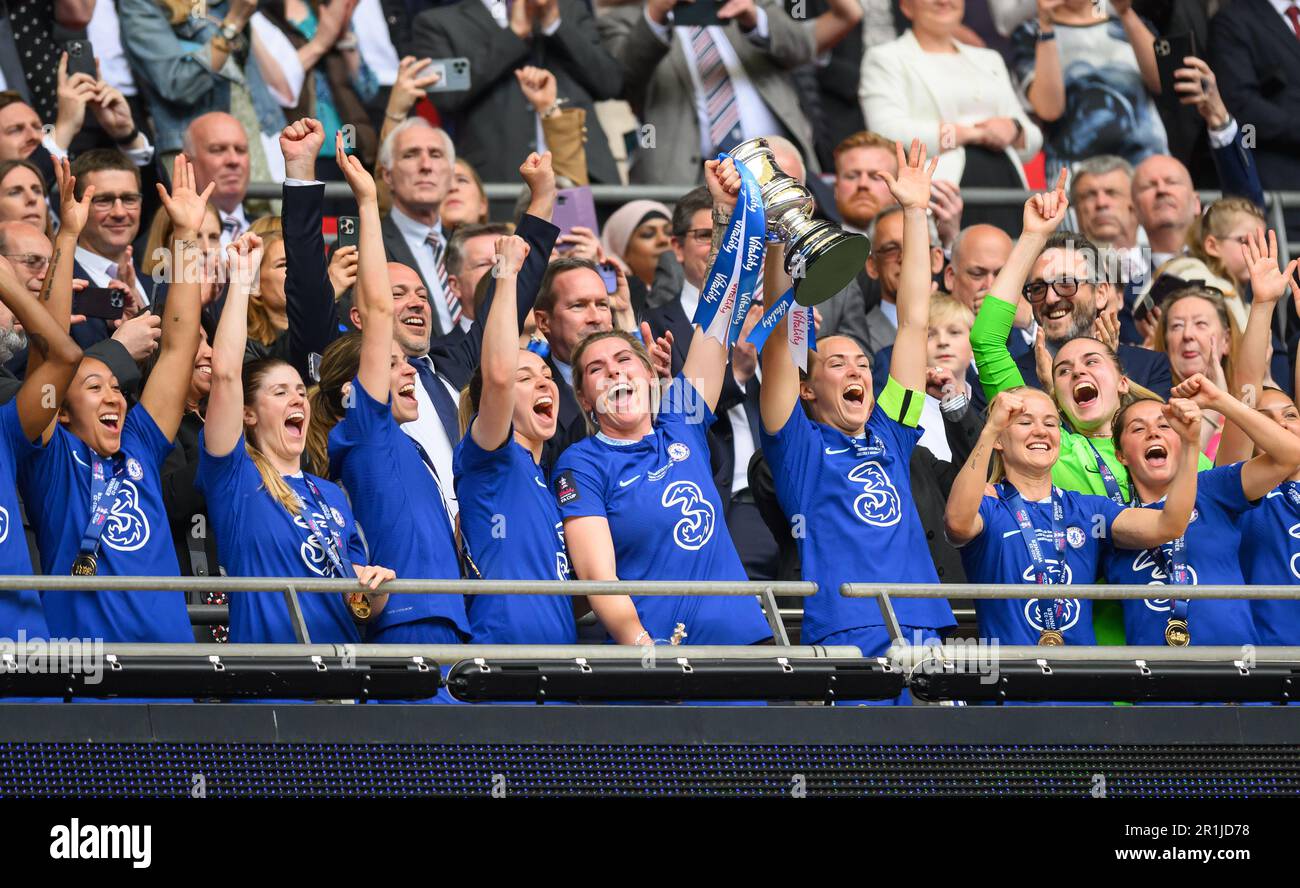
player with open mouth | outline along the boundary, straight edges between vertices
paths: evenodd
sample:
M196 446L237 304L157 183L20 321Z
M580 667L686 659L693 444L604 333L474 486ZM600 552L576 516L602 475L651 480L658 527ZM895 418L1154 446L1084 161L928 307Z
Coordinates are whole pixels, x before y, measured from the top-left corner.
M482 360L461 400L463 435L455 454L455 483L461 508L460 521L471 574L488 579L567 580L571 578L560 513L541 465L543 446L556 432L558 388L544 359L519 345L518 274L530 249L520 236L497 238L495 291L484 322ZM473 644L573 644L578 640L571 599L555 595L484 595L472 597L467 604Z
M557 460L552 479L575 574L581 580L745 581L747 577L729 532L710 463L707 430L713 420L728 363L726 346L710 337L697 324L682 370L661 398L652 359L638 340L622 331L592 332L577 344L572 360L574 392L595 434L569 446ZM684 641L689 644L753 644L772 637L755 597L591 596L591 606L614 642L624 645ZM741 180L731 161L706 163L706 178L714 203L715 218L731 216Z
M898 175L878 174L904 209L902 267L897 299L898 327L888 381L878 398L873 390L870 362L860 343L845 335L822 338L808 357L808 373L801 373L790 352L786 317L765 342L762 353L763 385L760 396L762 447L771 469L778 501L798 540L803 577L818 583L818 592L804 603L803 643L857 646L866 657L881 657L892 643L875 600L842 598L839 585L846 582L939 582L911 493L910 457L922 434L918 426L925 396L928 352L930 280L927 215L935 160L927 166L925 147L914 141L908 154L896 143ZM934 639L955 620L947 601L899 598L894 605L907 643ZM791 284L781 270L781 247L774 245L768 254L766 292L774 298ZM807 523L801 534L795 522Z
M1230 451L1237 449L1231 438L1244 435L1257 454L1247 461L1220 466L1200 474L1194 515L1186 533L1167 545L1146 549L1124 545L1119 539L1106 565L1106 575L1114 583L1157 585L1244 585L1240 562L1241 520L1272 490L1300 467L1300 438L1218 388L1200 373L1175 386L1173 396L1193 400L1201 410L1215 410L1228 421L1224 436ZM1126 639L1130 645L1182 645L1189 643L1231 645L1258 644L1249 600L1183 600L1171 589L1168 598L1124 601ZM1175 433L1162 416L1160 402L1143 399L1123 408L1115 419L1116 453L1128 468L1133 504L1149 508L1164 502L1173 482L1174 464L1187 459L1187 450L1198 448L1199 439Z
M1061 453L1061 421L1054 401L1042 391L1023 387L1000 392L990 407L988 419L970 459L964 463L951 492L945 516L947 536L960 550L969 580L973 583L1062 585L1094 583L1110 549L1109 542L1131 548L1158 546L1179 536L1186 529L1196 495L1196 449L1200 426L1200 409L1187 399L1164 405L1151 400L1170 436L1183 433L1190 446L1169 463L1169 498L1163 509L1151 510L1123 506L1104 496L1062 490L1052 482L1052 471ZM1095 644L1091 601L1047 596L1036 599L980 599L975 603L982 637L1013 645Z

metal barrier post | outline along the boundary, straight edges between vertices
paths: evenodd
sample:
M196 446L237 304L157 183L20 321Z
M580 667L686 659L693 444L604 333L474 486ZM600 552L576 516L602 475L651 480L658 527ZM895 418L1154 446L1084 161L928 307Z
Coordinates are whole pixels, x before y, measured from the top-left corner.
M779 611L771 585L765 587L758 597L773 634L774 643L779 646L789 646L788 635Z
M290 584L285 587L284 595L295 636L299 644L311 644L310 636L294 585Z
M882 590L878 596L878 602L886 628L894 644L904 644L905 640L890 598L886 591Z

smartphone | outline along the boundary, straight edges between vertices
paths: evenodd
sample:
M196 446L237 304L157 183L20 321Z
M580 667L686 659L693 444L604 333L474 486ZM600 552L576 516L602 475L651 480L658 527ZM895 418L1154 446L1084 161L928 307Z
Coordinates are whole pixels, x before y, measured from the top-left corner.
M1174 90L1176 80L1174 74L1176 70L1185 67L1185 57L1197 55L1194 34L1188 33L1159 38L1153 43L1162 89L1166 95L1177 95Z
M70 77L78 73L85 73L97 80L98 74L93 48L91 42L87 40L70 40L63 45L68 56L67 75Z
M427 88L427 93L462 91L467 91L470 87L470 66L468 58L460 57L434 60L422 70L422 74L436 73L440 74L438 82Z
M617 272L612 263L607 262L597 264L597 271L603 281L604 281L607 293L611 295L617 292L618 286L618 277Z
M718 10L723 4L724 0L687 0L687 2L679 2L673 8L673 26L717 26L727 24L718 18Z
M1133 308L1132 313L1135 320L1143 320L1171 294L1179 290L1195 284L1203 284L1203 281L1190 281L1171 274L1162 274L1155 279L1147 290L1145 294L1140 295Z
M1155 308L1155 302L1150 291L1139 295L1132 309L1132 315L1135 321L1141 322L1145 322Z
M122 289L90 287L74 294L72 313L108 320L116 320L121 318L124 312L127 295Z
M351 246L356 247L359 243L359 218L352 216L339 216L337 222L337 237L336 248Z
M561 236L569 234L574 227L585 227L597 236L600 232L594 201L590 187L584 186L572 188L561 189L557 192L555 205L551 222L560 229Z

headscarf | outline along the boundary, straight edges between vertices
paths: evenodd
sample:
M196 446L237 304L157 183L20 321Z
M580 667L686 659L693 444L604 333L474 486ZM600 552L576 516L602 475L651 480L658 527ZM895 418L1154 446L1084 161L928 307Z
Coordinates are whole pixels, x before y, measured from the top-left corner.
M607 257L623 260L630 240L635 231L649 218L660 217L671 220L672 214L670 209L660 202L647 200L634 200L622 206L609 217L602 230L600 240Z

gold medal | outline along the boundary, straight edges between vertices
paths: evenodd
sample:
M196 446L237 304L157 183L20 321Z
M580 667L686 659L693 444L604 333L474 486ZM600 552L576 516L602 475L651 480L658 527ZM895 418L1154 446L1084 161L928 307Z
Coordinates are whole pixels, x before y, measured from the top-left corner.
M97 574L97 560L95 554L83 553L77 556L72 565L71 574L74 576L93 576Z
M1064 642L1063 635L1060 631L1052 629L1046 629L1041 631L1038 643L1041 646L1063 646Z
M1188 646L1190 642L1190 635L1187 622L1183 620L1170 618L1163 633L1168 646Z
M370 618L372 611L370 601L366 593L357 592L347 594L346 599L349 607L355 619L360 621L364 621Z

